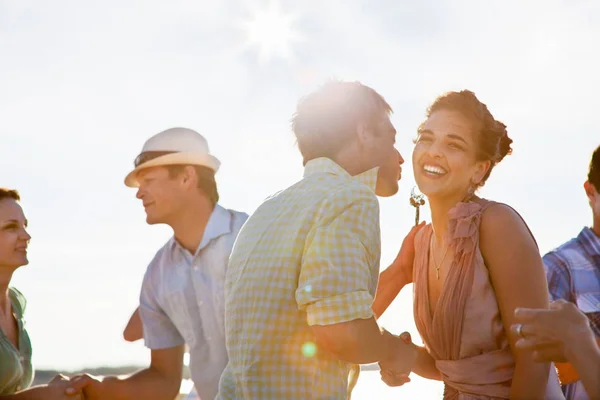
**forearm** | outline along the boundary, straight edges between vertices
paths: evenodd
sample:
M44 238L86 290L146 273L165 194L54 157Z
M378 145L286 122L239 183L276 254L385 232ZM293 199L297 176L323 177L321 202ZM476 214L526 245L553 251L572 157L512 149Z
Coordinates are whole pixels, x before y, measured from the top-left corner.
M338 324L326 326L317 326L313 327L319 347L323 348L338 358L344 361L355 364L365 364L378 362L387 357L388 357L393 345L394 337L388 332L381 330L373 317L368 319L360 319Z
M151 367L140 371L126 378L108 377L103 379L102 384L107 393L110 393L112 399L117 400L133 400L141 398L151 400L172 400L178 395L181 382L181 377L170 377Z
M372 308L376 318L379 318L385 311L397 296L399 293L407 283L405 278L400 274L396 272L397 268L393 265L391 265L380 274L376 293Z
M417 350L417 359L413 367L412 372L424 378L432 380L442 380L442 376L440 372L436 367L434 358L430 355L426 348L414 345Z
M521 360L517 360L514 371L510 393L510 399L519 400L540 399L544 398L549 377L550 363L538 363L527 357Z
M595 399L600 398L600 381L598 378L600 375L600 349L597 344L592 341L580 341L568 352L567 356L569 360L573 365L590 399Z
M28 389L15 394L7 395L0 395L0 400L43 400L47 397L46 388L45 384L44 386L39 386Z

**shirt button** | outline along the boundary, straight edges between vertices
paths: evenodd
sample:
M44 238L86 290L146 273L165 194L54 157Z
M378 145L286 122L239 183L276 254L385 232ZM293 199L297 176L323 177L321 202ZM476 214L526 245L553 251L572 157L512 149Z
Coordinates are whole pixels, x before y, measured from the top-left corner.
M203 304L203 301L199 301L198 304L200 306L204 305Z
M199 266L198 265L194 265L193 268L193 269L197 271L199 268Z

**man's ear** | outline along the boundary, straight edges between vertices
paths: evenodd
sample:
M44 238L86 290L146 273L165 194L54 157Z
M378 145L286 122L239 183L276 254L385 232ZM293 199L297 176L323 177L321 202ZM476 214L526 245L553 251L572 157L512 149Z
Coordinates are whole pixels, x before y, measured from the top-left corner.
M365 147L367 143L368 143L370 139L369 134L370 136L370 133L366 124L362 123L358 123L356 127L356 133L358 141L360 147Z
M188 165L186 166L185 166L181 172L181 176L180 177L183 183L187 185L192 185L197 178L195 169L192 166Z
M587 180L584 184L584 188L587 196L590 202L595 202L596 197L599 195L597 190L593 184L588 181Z

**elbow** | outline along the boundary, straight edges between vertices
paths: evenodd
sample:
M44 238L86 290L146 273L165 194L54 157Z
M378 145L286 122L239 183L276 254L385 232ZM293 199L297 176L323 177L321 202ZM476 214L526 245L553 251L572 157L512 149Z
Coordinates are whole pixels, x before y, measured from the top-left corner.
M140 335L133 334L135 333L130 330L126 329L125 329L123 333L123 337L125 341L130 342L134 342L142 338Z
M132 336L131 336L126 332L124 332L123 335L123 339L128 342L133 342L135 341Z

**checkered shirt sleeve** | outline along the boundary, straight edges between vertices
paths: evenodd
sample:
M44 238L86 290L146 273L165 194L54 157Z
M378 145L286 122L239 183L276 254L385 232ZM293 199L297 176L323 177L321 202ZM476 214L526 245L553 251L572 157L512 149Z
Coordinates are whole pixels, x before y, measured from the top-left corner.
M379 208L377 200L372 193L365 193L356 198L356 191L345 190L334 194L326 201L322 219L310 232L307 238L307 245L303 254L296 299L300 310L306 311L308 325L327 325L350 321L356 319L366 319L373 316L371 307L373 302L372 291L377 282L373 282L373 271L379 268Z

